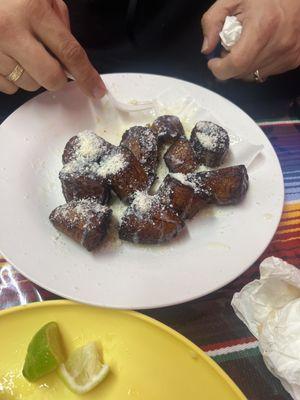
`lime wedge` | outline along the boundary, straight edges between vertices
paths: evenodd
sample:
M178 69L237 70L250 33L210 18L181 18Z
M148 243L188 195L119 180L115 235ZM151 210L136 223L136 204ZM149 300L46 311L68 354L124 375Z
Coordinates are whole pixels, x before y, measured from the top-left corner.
M25 378L30 381L35 381L47 374L55 370L63 362L65 358L62 344L62 340L58 326L56 322L49 322L40 329L34 336L29 344L25 361L22 373Z
M69 389L78 394L83 394L89 392L101 382L102 382L109 372L109 366L101 363L97 347L96 342L91 342L73 351L65 364L61 364L58 371L60 376Z

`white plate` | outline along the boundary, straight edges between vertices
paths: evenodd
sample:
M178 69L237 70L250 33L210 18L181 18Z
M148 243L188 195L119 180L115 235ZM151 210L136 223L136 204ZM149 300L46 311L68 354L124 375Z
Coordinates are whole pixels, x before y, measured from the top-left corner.
M262 131L245 113L225 99L201 87L182 81L162 76L131 74L113 74L103 77L121 100L154 98L163 89L184 90L209 110L233 132L242 139L263 145L264 149L250 167L250 189L243 204L233 207L216 208L202 214L189 223L187 233L167 246L149 247L125 244L106 245L94 254L90 254L67 238L58 235L47 219L50 211L63 201L58 175L61 164L61 156L66 140L79 131L94 127L96 110L73 82L63 91L56 94L44 93L24 105L9 117L1 126L0 141L0 207L1 213L0 250L18 270L31 280L56 294L82 302L103 306L136 309L159 307L184 302L207 294L223 286L245 271L262 253L270 241L278 225L283 205L283 185L282 174L276 154ZM116 128L116 121L122 120L124 125L137 122L98 108L98 120L101 132ZM109 132L112 141L116 143L122 132Z

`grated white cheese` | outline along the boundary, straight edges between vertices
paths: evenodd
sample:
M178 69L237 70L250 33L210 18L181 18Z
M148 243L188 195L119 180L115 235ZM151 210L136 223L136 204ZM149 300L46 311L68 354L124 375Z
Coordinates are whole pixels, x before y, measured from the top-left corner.
M99 168L99 164L95 162L91 162L89 163L83 160L74 160L70 162L66 164L65 164L60 172L59 177L62 179L67 179L70 177L76 178L79 177L84 176L88 177L92 179L98 179L99 177L97 174L97 169Z
M196 190L196 186L194 182L191 182L187 180L187 176L185 174L179 173L170 173L169 175L174 178L180 182L184 185L192 187L195 191Z
M96 200L90 199L83 199L79 200L77 205L73 209L76 213L80 215L85 216L90 213L102 213L106 211L107 211L107 207L102 205L98 202Z
M221 148L225 146L228 139L228 135L226 131L221 127L211 122L205 121L198 121L195 127L197 137L200 143L205 149L213 151Z
M113 214L119 224L120 224L125 212L127 208L127 205L122 202L118 197L113 195L112 201L110 206L113 212Z
M117 173L127 166L127 162L122 153L115 153L103 159L100 164L96 169L96 173L101 176L106 177L109 175L113 175Z
M213 150L215 149L218 142L218 138L215 136L209 136L207 133L203 132L198 132L197 135L197 137L199 141L203 147L209 150Z
M194 173L201 172L206 172L211 170L214 168L210 168L204 165L200 165L194 172Z
M89 198L89 199L72 200L71 202L67 203L56 208L54 215L54 217L62 218L68 220L73 224L82 223L84 228L89 228L93 217L97 214L99 216L103 215L104 213L108 211L108 207L100 204L97 200Z
M95 161L104 154L107 150L109 144L102 138L92 131L86 130L85 131L78 133L74 142L74 158L78 160Z
M93 159L97 158L99 154L99 150L101 154L101 147L99 148L99 138L94 132L90 131L84 131L78 134L79 144L78 151L79 155L85 158L92 159Z
M57 207L57 211L60 215L65 216L71 211L73 212L73 211L79 216L85 217L90 213L102 213L106 211L107 211L108 207L100 204L99 202L94 199L88 198L87 199L73 200L70 202L63 205L58 208Z
M72 174L79 173L85 169L86 165L85 161L76 159L72 161L71 161L63 166L62 170L61 171L61 175L67 175Z
M139 191L135 193L134 199L132 203L132 207L133 207L135 211L141 214L145 214L146 213L150 210L153 203L153 196L151 196L147 193L145 192Z

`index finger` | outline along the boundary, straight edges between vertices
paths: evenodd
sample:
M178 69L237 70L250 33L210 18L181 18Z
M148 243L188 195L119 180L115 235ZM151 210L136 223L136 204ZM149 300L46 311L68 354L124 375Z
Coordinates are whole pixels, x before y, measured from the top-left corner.
M219 41L219 34L221 31L225 20L228 15L233 15L237 10L238 4L238 0L218 0L208 9L202 17L201 22L203 32L204 40L202 51L203 53L208 54L212 52L215 48Z
M268 42L269 37L259 35L259 30L255 28L251 21L246 21L245 19L241 37L239 41L225 57L212 59L208 63L208 67L217 78L221 80L229 79L241 75L245 75L254 72L259 64L259 55Z
M80 44L52 10L39 21L35 20L33 27L34 31L42 42L57 58L63 65L67 71L71 73L80 87L89 97L100 98L107 92L104 84L98 73L92 65L85 51Z

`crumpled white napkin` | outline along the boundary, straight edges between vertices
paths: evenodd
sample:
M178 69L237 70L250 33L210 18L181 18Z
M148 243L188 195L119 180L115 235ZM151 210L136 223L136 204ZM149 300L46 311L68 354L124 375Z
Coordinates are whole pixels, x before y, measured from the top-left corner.
M241 24L235 16L227 16L224 23L222 30L220 33L221 42L223 47L228 51L230 51L233 46L237 43L240 38L242 31L242 26Z
M269 370L280 380L284 387L291 395L296 400L300 400L300 270L278 258L271 257L264 260L260 266L260 279L249 283L238 293L233 296L232 303L233 308L238 317L245 323L254 336L258 339L260 351Z

